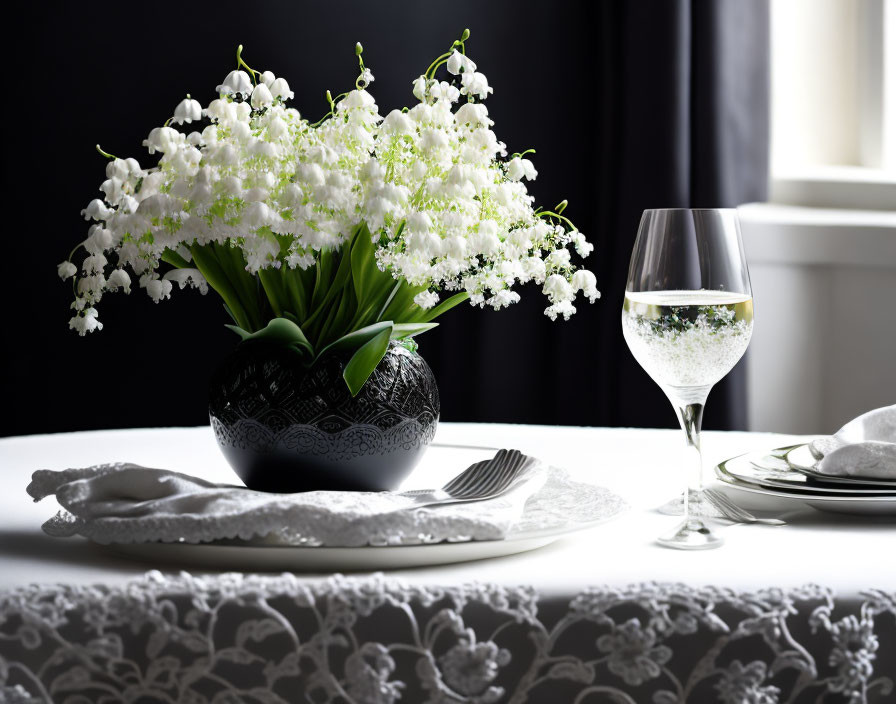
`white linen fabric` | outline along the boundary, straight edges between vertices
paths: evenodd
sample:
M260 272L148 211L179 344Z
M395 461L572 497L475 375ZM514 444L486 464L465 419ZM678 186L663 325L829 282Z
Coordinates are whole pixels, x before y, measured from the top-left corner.
M138 561L122 559L84 540L58 540L39 531L53 497L35 505L23 492L35 467L91 466L122 457L199 476L215 485L235 482L209 428L104 431L0 439L0 700L96 704L103 701L262 702L437 702L538 704L615 702L624 704L838 702L879 704L896 698L890 683L896 669L896 569L892 560L896 518L825 514L794 501L730 490L728 496L755 513L787 519L784 527L741 525L723 528L726 544L719 550L688 553L659 548L653 540L678 520L653 510L681 490L681 470L687 460L680 430L556 427L442 423L422 465L403 488L439 487L490 448L513 447L567 469L574 481L607 486L630 502L633 509L611 522L575 534L544 549L512 557L346 578L315 574L268 576L211 574L192 578L157 562L158 573ZM709 465L743 453L807 442L809 438L768 434L704 432L703 451Z
M813 440L809 448L818 460L816 471L833 476L896 480L896 404L870 411L849 422L833 435Z
M685 554L656 546L654 538L674 526L675 519L654 510L681 491L683 470L689 459L679 430L564 427L442 423L423 461L402 488L413 489L442 486L462 469L503 447L514 447L566 470L574 482L606 487L626 500L632 508L606 524L574 534L545 548L513 557L427 568L395 570L389 574L417 583L440 585L475 581L532 585L541 595L566 596L599 583L617 586L646 581L682 582L693 585L713 584L743 590L756 590L772 585L788 589L813 582L831 588L838 597L853 596L870 587L896 590L896 565L881 556L892 554L896 517L851 516L820 512L799 501L754 494L715 485L737 503L759 515L786 519L786 527L745 525L722 528L726 543L722 549ZM207 427L121 430L1 438L0 447L0 589L32 583L120 584L150 569L181 569L172 563L126 559L84 539L48 537L39 527L59 508L54 496L35 503L24 492L36 467L58 468L99 465L123 457L145 466L164 467L217 484L239 483L218 449L212 430ZM743 453L808 442L812 438L775 434L705 431L701 440L707 466ZM322 574L309 572L306 579L315 580Z
M57 537L81 535L99 543L170 542L198 543L226 539L262 542L267 545L324 546L354 547L370 545L400 545L465 540L498 540L504 538L510 528L518 522L528 499L543 487L550 474L562 473L541 464L530 479L505 495L485 501L415 509L413 499L393 492L316 491L292 494L275 494L248 490L238 486L217 484L187 474L123 463L56 471L36 470L26 491L37 501L53 494L64 509L43 525L44 532ZM616 511L623 502L616 496ZM554 477L553 485L563 478Z
M589 588L562 600L543 599L532 588L479 584L436 587L413 586L377 575L361 579L334 578L311 586L289 574L273 577L227 574L206 578L151 572L141 579L116 586L24 586L0 594L0 701L75 704L114 702L180 702L196 704L312 702L350 704L395 704L400 701L472 704L572 702L770 704L789 702L872 704L892 701L894 687L896 592L869 591L856 602L843 602L821 587L748 592L677 584L641 584L620 588Z

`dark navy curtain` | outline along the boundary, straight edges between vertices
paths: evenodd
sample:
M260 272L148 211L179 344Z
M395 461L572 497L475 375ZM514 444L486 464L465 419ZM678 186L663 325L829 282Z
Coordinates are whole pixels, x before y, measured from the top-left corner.
M583 302L571 321L551 323L542 313L545 302L538 289L524 290L522 303L498 313L462 307L441 318L442 327L420 338L420 348L440 380L444 420L649 426L673 426L676 420L667 401L630 356L621 335L619 316L629 255L642 209L653 207L728 206L764 198L766 185L768 82L768 0L553 0L364 1L358 0L185 3L150 11L143 5L98 0L88 3L20 3L7 13L7 53L24 72L24 102L4 113L8 135L2 169L8 209L4 275L6 305L0 374L4 398L0 435L94 428L205 423L208 375L235 343L220 305L192 292L177 292L173 300L155 306L141 290L102 301L103 331L82 340L67 329L71 291L55 277L55 266L87 232L78 213L97 193L105 165L92 146L99 141L109 152L152 162L139 145L151 128L163 123L187 92L206 103L233 64L238 43L250 65L286 76L296 94L293 104L313 120L325 113L324 91L351 88L357 66L352 47L360 40L377 81L371 87L383 113L412 101L411 81L468 26L473 33L467 49L496 90L487 103L499 138L514 152L534 146L539 174L530 191L546 207L568 198L567 213L597 246L588 264L597 273L603 299L593 306ZM706 427L742 428L745 416L742 380L738 370L709 397Z

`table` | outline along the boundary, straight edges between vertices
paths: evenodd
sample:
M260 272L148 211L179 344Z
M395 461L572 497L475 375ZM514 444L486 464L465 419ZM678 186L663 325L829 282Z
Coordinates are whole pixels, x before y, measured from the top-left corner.
M726 545L719 550L688 553L659 548L652 540L675 520L652 510L680 489L680 431L442 423L437 444L514 447L568 469L575 478L603 485L623 495L633 507L625 516L531 553L480 562L370 575L178 575L175 569L146 573L147 565L122 560L80 539L52 539L38 528L56 509L47 501L32 505L23 491L32 471L124 460L196 474L217 481L235 482L208 428L151 429L21 437L0 440L0 683L0 701L30 693L43 702L88 693L86 701L151 694L164 701L307 701L392 702L396 701L531 702L816 701L895 701L890 680L896 676L896 520L824 514L787 504L787 527L737 526L725 529ZM704 453L708 464L748 451L795 443L799 438L772 434L705 432ZM761 497L737 496L747 509L776 509ZM453 468L439 466L423 483L432 485Z

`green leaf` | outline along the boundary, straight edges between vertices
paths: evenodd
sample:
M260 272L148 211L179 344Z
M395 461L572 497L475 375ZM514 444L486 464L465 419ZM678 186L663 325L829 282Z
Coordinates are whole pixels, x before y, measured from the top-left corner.
M170 249L165 249L161 256L161 260L179 269L186 268L193 268L189 262L176 252Z
M347 364L343 372L343 376L353 397L357 395L387 351L393 327L389 324L356 351Z
M281 276L278 270L266 269L258 269L257 276L267 299L277 317L284 317L285 303L285 295L281 288Z
M290 269L286 266L281 266L281 276L284 282L285 287L289 302L293 309L298 320L294 321L298 323L300 320L304 320L308 315L307 306L307 298L306 289L303 282L303 277L307 275L302 270Z
M377 315L375 323L382 319L385 312L400 289L403 285L407 285L403 279L399 279L394 285L381 307Z
M427 288L423 286L411 286L403 278L399 282L401 285L392 296L391 300L382 313L380 317L403 323L419 322L415 315L423 311L413 300L416 295Z
M237 325L225 324L225 327L231 330L237 334L241 339L241 341L244 341L253 335Z
M353 284L355 293L358 301L363 304L366 300L366 295L373 287L375 272L378 272L375 261L375 251L367 225L362 223L354 240L350 253Z
M190 249L194 263L207 281L210 287L220 295L224 301L229 313L239 326L245 329L251 329L250 319L241 305L240 300L212 250L206 246L194 244Z
M465 290L452 296L431 309L423 311L422 321L428 322L441 315L462 302L468 300L469 295Z
M338 339L321 349L317 356L318 359L328 352L341 352L356 349L362 346L385 330L391 331L393 327L392 321L382 321L351 332Z
M333 298L337 295L348 282L351 277L351 264L350 249L352 245L351 241L344 244L341 249L342 254L335 275L332 275L334 253L327 251L322 251L318 260L314 290L312 298L312 309L309 316L303 323L311 334L309 326L313 323L320 324L319 317ZM357 237L357 230L353 238Z
M243 337L243 342L258 341L281 344L293 347L309 358L313 357L313 347L297 324L287 318L280 317L272 319L263 329L253 333L248 333L244 330L241 332L233 326L228 326Z
M417 335L437 327L439 323L411 323L407 324L394 324L391 339L395 340L399 340L413 337Z
M270 315L265 309L266 298L260 294L257 279L246 270L246 261L239 247L212 243L210 246L220 264L222 271L233 285L234 290L242 305L244 310L254 329L258 330L263 327L263 321L269 319Z
M228 303L223 303L223 308L232 321L233 320L234 324L238 326L239 323L236 317L227 304Z

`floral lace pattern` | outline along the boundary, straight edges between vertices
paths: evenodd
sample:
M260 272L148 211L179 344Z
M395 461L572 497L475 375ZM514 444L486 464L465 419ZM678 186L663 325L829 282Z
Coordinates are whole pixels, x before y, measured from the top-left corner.
M568 602L539 597L533 588L475 584L444 588L410 585L376 576L354 579L335 576L316 585L287 574L278 577L229 574L203 578L152 573L122 586L27 586L0 593L0 701L75 704L129 701L201 703L310 701L367 704L393 704L398 701L485 704L535 702L575 702L771 704L787 702L893 702L896 634L896 593L865 591L860 599L836 600L828 589L811 586L789 591L774 589L743 593L720 588L648 583L620 589L587 589Z

